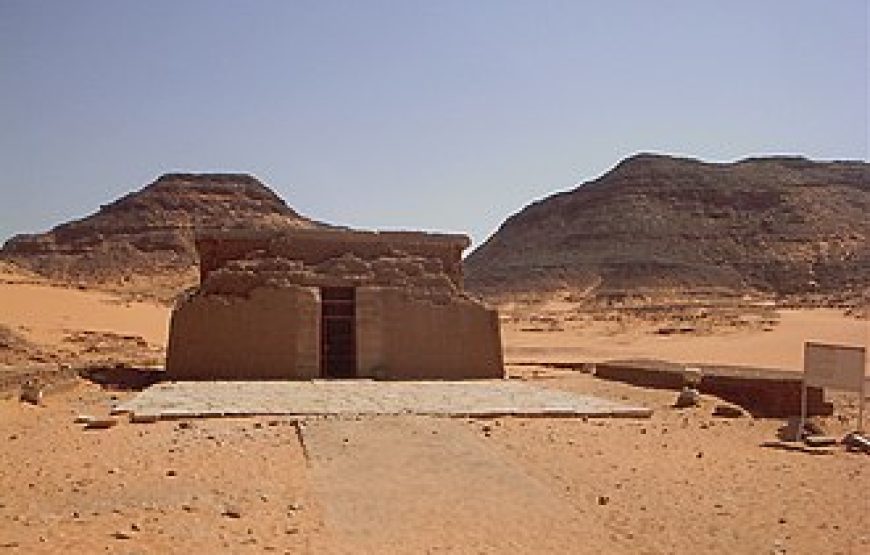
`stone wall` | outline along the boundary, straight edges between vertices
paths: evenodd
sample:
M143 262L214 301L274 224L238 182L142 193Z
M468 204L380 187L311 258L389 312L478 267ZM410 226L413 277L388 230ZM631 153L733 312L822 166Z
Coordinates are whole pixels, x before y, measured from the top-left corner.
M378 232L339 230L299 230L280 232L259 232L248 230L235 231L219 231L199 234L195 240L200 259L201 282L204 282L212 271L225 267L231 260L270 259L282 259L298 261L308 266L314 266L350 254L360 259L369 260L391 256L397 252L417 257L439 261L443 272L458 288L462 288L462 251L470 245L470 240L464 235L437 234L414 232Z
M802 373L795 371L697 364L701 371L701 378L696 388L702 393L710 394L741 406L757 417L785 418L801 414L801 403ZM686 384L684 365L659 361L616 361L595 364L595 377L646 387L679 390ZM824 388L807 387L807 415L829 415L833 413L833 404L825 401Z
M440 260L436 258L427 258L400 252L393 253L366 260L349 253L314 264L283 258L268 257L262 253L250 253L247 258L227 261L224 266L209 273L200 288L199 294L210 295L247 296L253 290L261 287L280 288L290 285L298 285L316 287L349 287L372 286L400 288L414 297L440 303L447 303L454 297L462 296L460 291L447 275Z
M401 290L389 288L363 288L357 289L357 318L358 376L388 379L438 379L503 378L504 374L498 317L496 312L475 301L457 298L446 304L438 304L412 298Z
M273 233L223 231L197 237L202 269L201 287L177 306L172 317L166 367L171 379L308 379L320 377L321 317L320 287L353 287L356 291L356 321L357 377L404 379L502 378L504 373L497 313L465 295L461 287L461 253L469 241L463 236L397 232L306 231Z
M167 372L170 379L306 379L318 377L320 373L319 348L320 320L320 301L318 289L291 285L279 289L261 288L251 291L248 297L208 295L194 295L183 301L173 311L167 355Z

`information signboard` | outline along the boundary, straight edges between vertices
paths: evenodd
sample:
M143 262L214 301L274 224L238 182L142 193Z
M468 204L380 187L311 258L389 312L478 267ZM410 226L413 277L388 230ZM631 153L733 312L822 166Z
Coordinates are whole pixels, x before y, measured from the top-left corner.
M804 378L808 386L826 387L840 390L860 392L864 386L865 376L865 347L834 345L808 342L805 346L804 365Z
M862 433L864 420L863 416L867 393L867 378L865 374L866 356L866 349L862 347L806 342L804 350L804 376L802 388L802 398L801 417L796 439L802 438L806 417L806 390L808 386L822 387L855 392L859 393L859 406L857 432Z

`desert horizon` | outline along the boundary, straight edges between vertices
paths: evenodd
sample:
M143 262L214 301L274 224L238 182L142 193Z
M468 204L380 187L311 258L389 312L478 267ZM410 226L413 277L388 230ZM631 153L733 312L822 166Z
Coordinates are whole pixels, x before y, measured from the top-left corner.
M0 555L10 554L689 554L856 555L870 552L870 153L868 146L868 5L866 0L733 2L403 2L85 2L0 0L0 167Z

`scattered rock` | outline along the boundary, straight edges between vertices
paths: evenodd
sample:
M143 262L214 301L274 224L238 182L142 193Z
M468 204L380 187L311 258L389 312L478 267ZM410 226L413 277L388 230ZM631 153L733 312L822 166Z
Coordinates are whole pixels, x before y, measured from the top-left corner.
M730 418L740 418L746 416L746 411L739 406L721 403L715 406L712 415L717 417Z
M182 421L177 424L177 429L179 430L183 430L190 429L193 427L191 423L186 421Z
M804 429L808 434L815 435L827 435L826 432L822 426L816 419L811 418L805 420L804 425Z
M21 387L19 398L21 402L25 402L37 406L42 404L44 392L42 387L38 383L31 381L26 381Z
M597 498L597 502L599 506L603 506L608 504L610 500L609 496L607 496L599 495Z
M684 387L680 392L673 406L675 408L685 408L697 406L700 399L700 394L697 389L690 387Z
M110 535L115 539L122 540L127 540L132 538L133 537L129 534L125 532L117 531Z
M239 509L235 507L226 507L222 513L223 516L230 518L237 519L241 519L241 513Z
M844 436L843 443L851 450L859 450L864 452L870 454L870 438L861 435L855 432L854 432Z
M166 476L173 477L177 476L177 472L174 470L171 469L166 471Z
M813 447L823 447L836 445L838 442L837 438L829 436L819 435L807 435L804 439L804 441L808 446Z
M110 428L114 426L118 423L117 419L109 417L103 418L93 418L85 424L85 429L106 429Z
M90 423L93 419L93 417L89 415L79 415L75 417L74 422L76 424L86 424Z
M134 413L130 415L129 420L132 423L154 423L159 420L159 416L152 414L136 414Z

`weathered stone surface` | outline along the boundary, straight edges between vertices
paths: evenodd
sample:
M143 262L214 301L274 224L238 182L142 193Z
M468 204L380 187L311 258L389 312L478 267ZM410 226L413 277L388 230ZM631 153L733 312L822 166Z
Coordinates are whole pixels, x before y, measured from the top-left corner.
M377 232L342 230L302 230L264 233L247 230L201 233L196 242L201 264L201 293L208 295L248 296L252 290L261 287L312 286L349 287L372 286L401 288L414 297L440 302L459 295L462 284L461 252L469 244L465 236L406 232Z
M620 416L649 417L652 411L642 407L631 406L595 397L536 387L527 384L508 381L421 382L377 382L365 380L303 382L283 381L249 382L172 382L154 385L123 404L134 416L143 415L172 418L184 413L188 417L204 416L271 415L281 414L307 416L311 415L408 414L443 416L493 417L510 415L523 416L605 417Z
M167 374L177 379L229 379L233 378L306 379L319 377L319 331L320 316L318 308L319 294L315 289L298 286L288 286L283 288L257 288L247 297L204 295L194 296L180 304L173 313L167 356Z

